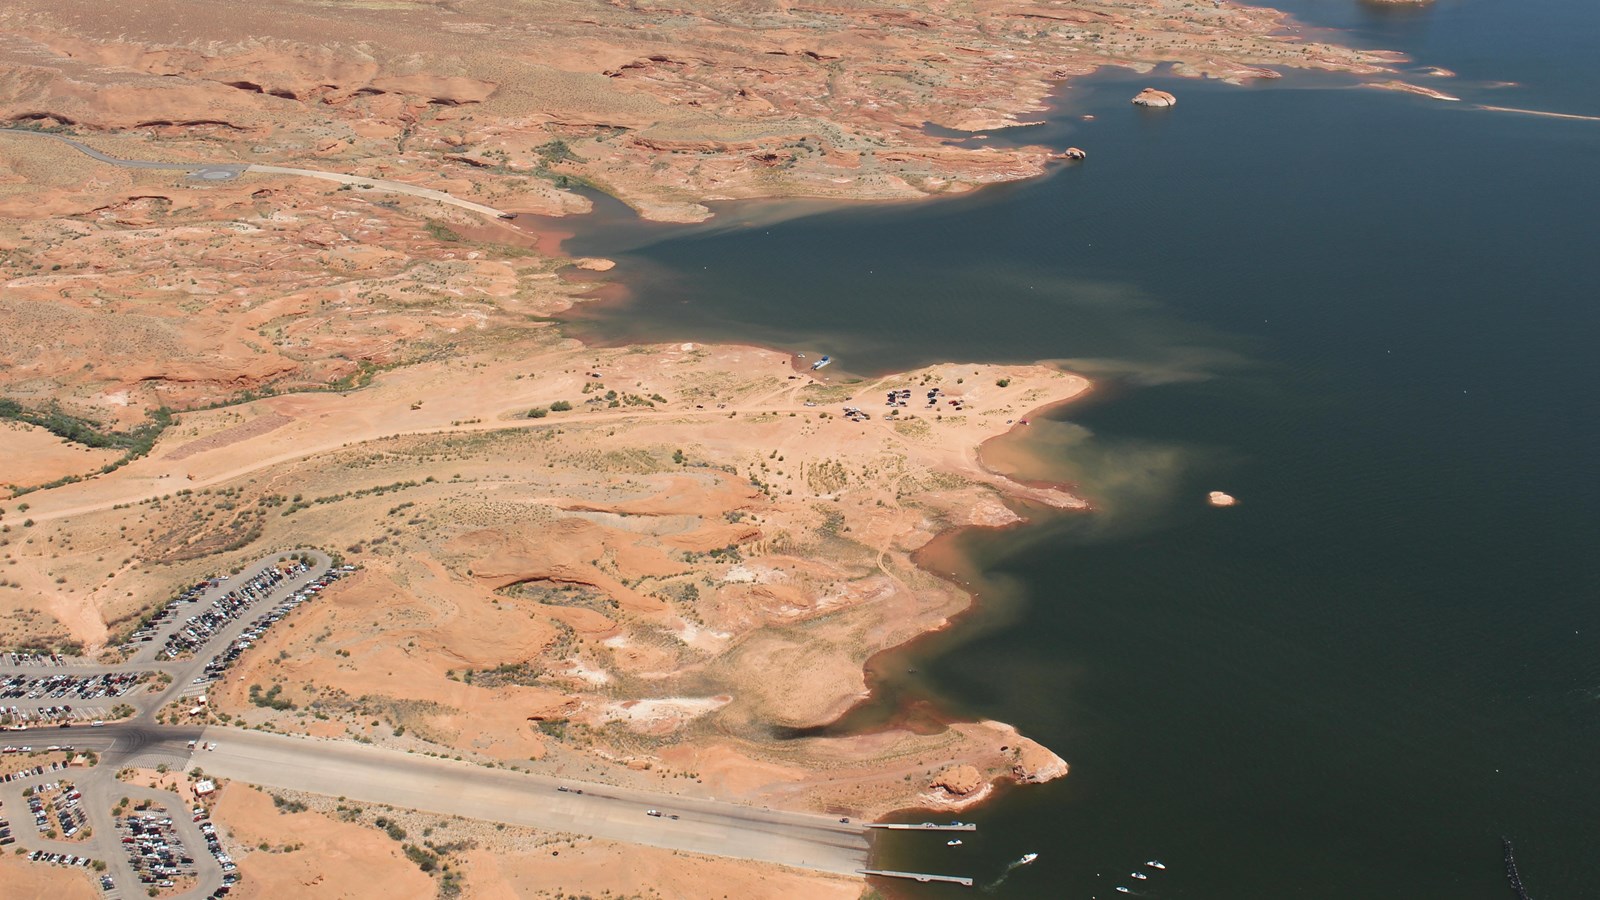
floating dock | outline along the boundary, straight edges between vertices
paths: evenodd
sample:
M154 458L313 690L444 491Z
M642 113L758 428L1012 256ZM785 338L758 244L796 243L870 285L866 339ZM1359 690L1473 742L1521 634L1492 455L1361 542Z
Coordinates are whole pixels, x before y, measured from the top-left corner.
M1523 883L1518 870L1511 841L1503 836L1502 841L1506 874L1509 885L1515 893L1519 900L1531 900L1530 896Z
M923 823L868 823L864 827L871 829L923 831L976 831L976 825L972 823L957 822L943 825L928 822Z
M930 883L935 882L956 884L967 887L974 886L974 880L969 877L870 869L859 869L858 873L863 875L913 880L923 883Z

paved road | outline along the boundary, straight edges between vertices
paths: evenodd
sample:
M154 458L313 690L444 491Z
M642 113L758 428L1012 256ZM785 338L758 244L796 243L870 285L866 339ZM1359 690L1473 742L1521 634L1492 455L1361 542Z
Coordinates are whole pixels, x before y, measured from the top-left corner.
M317 178L377 191L405 194L459 207L474 212L498 218L512 218L513 214L467 200L455 197L447 193L391 180L369 178L319 170L252 164L246 171L253 173L290 175Z
M207 773L263 786L297 790L432 812L711 855L777 863L799 868L850 875L867 865L869 841L862 825L825 816L762 809L733 803L562 780L422 756L348 742L293 737L214 726L204 728L128 723L75 732L74 745L104 752L103 767L167 765L185 770L198 766ZM216 742L217 750L187 750L186 741L197 740L200 748ZM557 791L561 785L584 790L582 794ZM646 815L649 808L662 812L661 818Z
M179 163L124 159L108 155L84 143L53 133L17 128L0 128L0 132L36 136L64 143L101 162L125 168L186 171L191 177L207 181L221 181L232 180L245 173L289 175L322 179L380 192L397 193L426 199L497 218L513 218L514 214L435 190L388 179L378 179L312 169L236 163Z
M232 180L250 168L248 164L220 163L181 163L124 159L108 155L86 144L60 135L28 129L14 128L0 128L0 132L32 135L57 141L66 144L98 161L123 168L183 171L189 172L195 177L210 181Z

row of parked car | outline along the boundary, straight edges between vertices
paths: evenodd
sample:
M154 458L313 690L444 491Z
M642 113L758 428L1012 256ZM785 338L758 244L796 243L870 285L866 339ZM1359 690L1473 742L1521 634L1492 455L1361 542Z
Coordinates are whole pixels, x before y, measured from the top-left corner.
M53 761L53 762L25 768L19 771L0 775L0 783L4 783L42 775L54 771L68 769L67 763L62 761Z
M108 673L91 675L71 675L63 672L48 675L34 676L17 675L0 680L0 699L41 699L46 697L61 699L71 696L81 700L119 697L133 689L147 673L135 672Z
M0 801L0 846L8 845L15 842L15 838L12 836L10 824L3 811L3 801Z
M169 634L159 657L175 658L203 647L216 633L241 616L258 601L267 596L284 580L303 573L310 567L304 561L297 561L287 569L271 567L212 602L210 607L197 615L188 617L185 623Z
M267 628L279 621L297 606L313 598L328 585L354 570L354 566L347 565L329 570L251 622L248 628L226 648L211 659L205 667L201 676L195 679L195 683L206 683L217 680L239 656L264 634Z
M35 665L40 666L62 666L68 664L68 658L55 653L7 652L0 659L13 666Z
M206 817L204 809L195 807L195 821L199 823L202 834L209 850L223 870L223 884L209 895L210 900L215 900L228 894L232 886L238 882L237 866L223 848L214 826Z
M41 851L32 851L26 856L30 861L43 862L66 866L88 867L92 862L90 858L66 854Z

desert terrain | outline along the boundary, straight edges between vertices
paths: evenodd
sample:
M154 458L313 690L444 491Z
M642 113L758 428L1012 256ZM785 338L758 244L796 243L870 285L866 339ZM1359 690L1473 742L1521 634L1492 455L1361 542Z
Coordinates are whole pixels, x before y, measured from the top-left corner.
M0 11L0 125L67 136L105 158L176 165L130 168L38 134L0 131L0 490L0 648L62 652L116 664L142 617L184 587L289 548L315 547L356 570L253 644L197 712L171 705L158 718L350 741L565 777L863 819L911 806L956 810L980 801L997 781L1033 782L1065 775L1066 763L1001 722L957 723L931 734L898 728L844 737L803 736L864 699L867 658L948 623L973 598L915 565L912 555L949 529L1011 525L1026 504L1083 509L1083 498L1010 480L983 464L980 445L1088 389L1086 379L1050 367L955 363L870 379L809 367L774 348L685 344L591 348L563 335L551 319L600 285L611 262L563 256L559 218L587 213L598 190L656 221L702 221L711 201L736 199L909 200L1035 176L1063 160L1066 147L987 147L934 132L982 133L1037 118L1072 80L1108 66L1241 81L1318 68L1398 84L1398 56L1311 40L1271 9L1165 0L791 4L420 2L229 6L170 0L140 5L21 0ZM323 804L292 812L241 783L226 787L215 814L245 848L263 843L261 821L287 817L305 845L242 856L245 894L547 896L574 889L632 896L696 896L710 882L734 896L856 896L861 885L835 877L540 832L451 846L452 872L396 866L406 856L381 831ZM8 883L74 891L84 879L6 858Z

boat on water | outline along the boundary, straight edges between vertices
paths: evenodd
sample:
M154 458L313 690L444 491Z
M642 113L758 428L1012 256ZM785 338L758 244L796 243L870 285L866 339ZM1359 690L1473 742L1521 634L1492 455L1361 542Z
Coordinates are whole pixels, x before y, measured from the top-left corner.
M1164 870L1168 867L1159 860L1147 860L1145 865L1153 869L1160 870Z
M1133 878L1141 880L1145 880L1148 879L1148 875L1142 872L1136 871L1130 873Z
M1021 857L1017 864L1022 865L1028 864L1034 861L1038 858L1038 854L1035 852L1030 852Z
M1130 889L1126 887L1122 886L1117 886L1116 891L1123 893L1132 893Z
M825 355L816 362L810 367L814 370L817 370L823 368L831 363L831 357L826 355Z
M963 841L959 839L953 839L948 841L947 840L947 845L952 847L957 846L961 846L963 843Z

